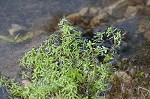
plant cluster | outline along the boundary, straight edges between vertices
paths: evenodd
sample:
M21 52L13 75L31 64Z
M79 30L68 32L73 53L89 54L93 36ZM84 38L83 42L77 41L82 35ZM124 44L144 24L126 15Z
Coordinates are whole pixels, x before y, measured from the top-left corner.
M104 32L99 32L95 33L92 40L84 39L82 37L82 32L74 27L70 25L70 24L65 18L60 21L59 25L59 33L50 35L49 39L43 42L38 48L34 48L30 51L26 53L24 57L21 60L21 65L26 68L33 69L31 80L32 84L24 88L20 86L16 83L13 83L9 88L9 92L15 97L19 97L25 99L82 99L90 99L88 98L95 99L104 98L104 94L102 97L101 93L106 91L106 89L110 83L111 72L112 66L111 62L113 59L116 52L116 48L120 46L122 38L122 34L120 30L110 27ZM109 43L110 47L107 43Z

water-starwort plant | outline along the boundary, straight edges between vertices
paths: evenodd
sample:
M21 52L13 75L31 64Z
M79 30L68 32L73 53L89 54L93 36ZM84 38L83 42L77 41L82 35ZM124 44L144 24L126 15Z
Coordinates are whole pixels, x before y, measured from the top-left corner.
M38 48L34 48L30 51L26 53L24 57L20 60L21 66L26 67L24 68L32 69L31 81L30 85L24 88L20 86L20 85L16 83L12 83L11 86L8 86L10 92L13 97L17 97L25 99L98 99L106 97L100 93L105 92L110 83L111 75L111 70L113 67L111 63L113 59L116 52L116 48L120 46L122 39L122 35L121 31L115 28L110 27L104 32L99 32L95 33L93 39L89 40L90 39L82 39L82 32L74 27L64 18L63 18L58 25L59 29L59 33L50 35L49 39L44 41ZM25 72L22 73L26 76ZM109 45L105 43L109 43Z

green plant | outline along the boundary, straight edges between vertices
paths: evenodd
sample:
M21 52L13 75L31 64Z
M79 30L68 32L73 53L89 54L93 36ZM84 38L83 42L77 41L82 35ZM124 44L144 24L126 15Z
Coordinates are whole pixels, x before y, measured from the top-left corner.
M37 48L33 48L31 51L27 52L20 62L23 67L32 69L33 71L31 79L32 84L27 87L23 88L16 83L12 83L11 86L8 86L10 94L15 97L20 97L24 99L81 99L86 99L90 98L95 99L104 98L104 96L100 96L100 93L105 91L107 86L109 85L111 74L112 65L111 62L116 52L116 47L118 47L121 43L122 38L122 34L120 30L112 28L113 27L108 28L105 32L99 32L95 33L95 35L92 40L84 39L81 37L82 32L74 27L70 25L70 24L65 18L60 21L58 25L60 30L58 34L52 34L49 39L45 41ZM104 46L108 41L112 46Z

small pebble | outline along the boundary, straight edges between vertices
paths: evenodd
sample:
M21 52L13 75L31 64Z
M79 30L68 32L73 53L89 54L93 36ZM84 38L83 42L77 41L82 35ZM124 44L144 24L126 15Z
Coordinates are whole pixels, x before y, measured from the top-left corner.
M22 87L24 88L29 86L30 84L31 86L31 81L27 80L23 80L21 83Z

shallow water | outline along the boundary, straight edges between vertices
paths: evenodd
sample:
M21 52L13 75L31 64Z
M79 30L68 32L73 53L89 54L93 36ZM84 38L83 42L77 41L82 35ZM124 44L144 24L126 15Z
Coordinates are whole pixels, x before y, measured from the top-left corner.
M78 11L81 8L85 6L99 6L103 7L107 5L111 2L115 1L117 0L100 0L102 1L96 0L59 0L25 0L27 1L22 0L16 1L18 0L0 0L0 31L1 33L6 32L7 28L10 27L11 24L17 24L25 26L28 28L36 27L44 25L50 21L54 14L55 15L65 15L69 13ZM45 22L42 21L44 21L43 17L44 18L46 19ZM44 23L41 23L40 25L40 21L41 22L43 22ZM39 23L38 25L35 23ZM33 26L36 25L38 26Z

